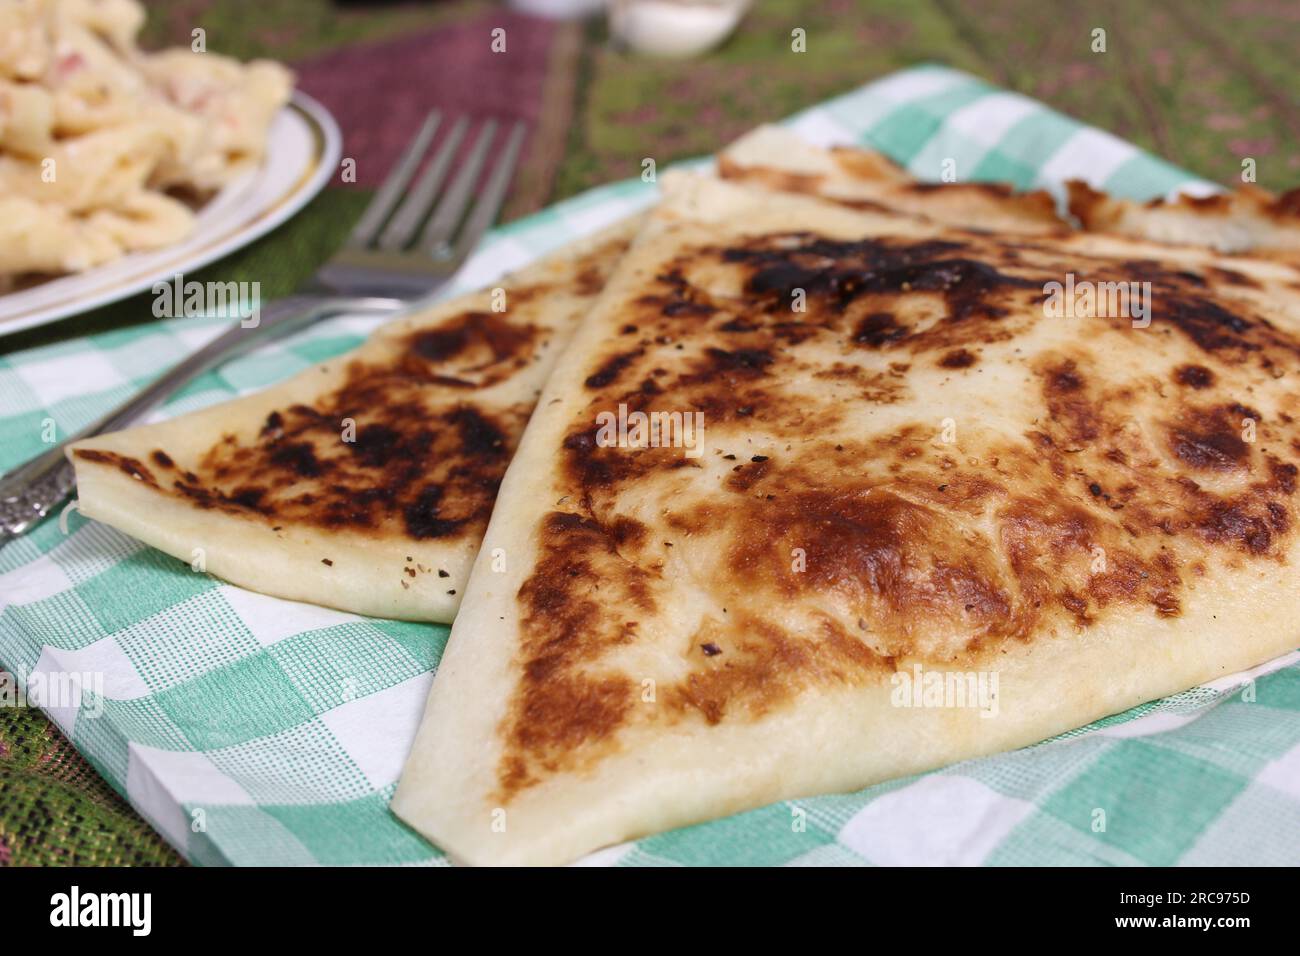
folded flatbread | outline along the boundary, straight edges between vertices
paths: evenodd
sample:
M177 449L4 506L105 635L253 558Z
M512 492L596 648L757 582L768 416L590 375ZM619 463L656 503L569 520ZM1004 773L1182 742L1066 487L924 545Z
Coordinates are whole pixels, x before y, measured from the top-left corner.
M264 593L376 616L446 622L453 618L502 476L553 363L629 242L636 225L629 221L540 260L503 281L497 289L470 294L383 326L362 346L261 392L167 421L90 438L71 446L81 512L230 582Z
M1249 252L1253 255L1293 258L1300 249L1300 187L1278 197L1254 185L1244 185L1233 192L1199 196L1179 195L1171 199L1158 198L1142 203L1111 197L1076 179L1067 183L1069 210L1085 229L1168 243L1207 246L1226 253Z
M608 844L786 799L845 790L1030 743L1261 662L1296 646L1297 464L1300 459L1300 269L1292 263L1092 234L988 234L919 218L690 177L673 183L559 362L507 474L392 808L460 862L551 865Z
M860 210L911 213L943 224L1007 233L1058 234L1069 231L1069 225L1057 213L1055 199L1045 190L1018 192L1003 182L921 181L878 152L847 146L824 149L811 145L787 128L764 124L729 145L717 156L717 171L721 178L785 192L804 193ZM935 169L935 177L943 176L944 170Z

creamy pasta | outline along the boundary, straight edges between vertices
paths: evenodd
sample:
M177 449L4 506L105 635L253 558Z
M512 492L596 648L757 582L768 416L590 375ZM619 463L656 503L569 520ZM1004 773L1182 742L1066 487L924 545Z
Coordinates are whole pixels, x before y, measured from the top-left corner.
M133 252L160 247L185 237L193 228L193 206L260 162L271 119L291 95L292 75L281 65L264 60L244 64L214 53L175 49L148 54L135 45L145 12L136 0L0 0L0 290L19 276L75 273Z

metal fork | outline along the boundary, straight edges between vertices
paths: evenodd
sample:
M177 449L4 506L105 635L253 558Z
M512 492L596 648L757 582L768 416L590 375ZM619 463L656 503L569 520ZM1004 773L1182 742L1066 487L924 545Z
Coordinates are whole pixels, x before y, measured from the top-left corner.
M199 375L269 339L337 314L389 314L432 293L456 273L497 214L513 175L526 128L516 121L493 158L490 174L467 216L475 185L487 162L498 122L486 119L469 153L445 191L441 190L469 124L467 117L458 118L411 187L442 120L437 110L427 117L357 223L345 245L292 294L264 308L256 325L237 324L170 369L136 396L87 427L0 478L0 545L26 532L71 493L76 477L64 450L72 442L120 428L153 407Z

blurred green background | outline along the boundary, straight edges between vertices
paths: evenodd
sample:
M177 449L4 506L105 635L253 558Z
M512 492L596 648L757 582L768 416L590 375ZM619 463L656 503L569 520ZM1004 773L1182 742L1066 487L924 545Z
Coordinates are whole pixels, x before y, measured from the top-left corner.
M650 60L611 49L600 16L583 27L576 120L552 200L629 173L629 157L643 157L650 142L661 162L707 152L759 122L774 119L904 66L930 60L963 68L1112 132L1211 180L1228 181L1238 175L1243 154L1258 159L1260 184L1279 189L1300 182L1300 7L1294 0L1105 0L1090 3L1058 0L757 0L738 31L722 48L693 61ZM359 39L382 39L490 10L500 4L481 1L337 4L322 0L149 0L151 20L144 39L151 44L187 42L193 24L204 23L212 47L239 56L270 56L291 61ZM808 54L790 53L790 31L798 26L807 32ZM1091 30L1107 30L1107 53L1091 53Z

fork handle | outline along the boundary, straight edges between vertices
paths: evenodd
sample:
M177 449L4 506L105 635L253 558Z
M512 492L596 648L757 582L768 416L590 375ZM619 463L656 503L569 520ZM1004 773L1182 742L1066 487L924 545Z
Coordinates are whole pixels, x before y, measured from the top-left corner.
M230 328L181 361L132 398L88 426L0 478L0 544L26 531L68 495L75 483L74 469L66 456L67 445L122 426L146 412L204 372L270 338L280 336L326 316L336 314L383 314L397 310L401 300L379 297L343 299L327 295L297 294L275 301L263 310L256 325L245 326L241 323Z

